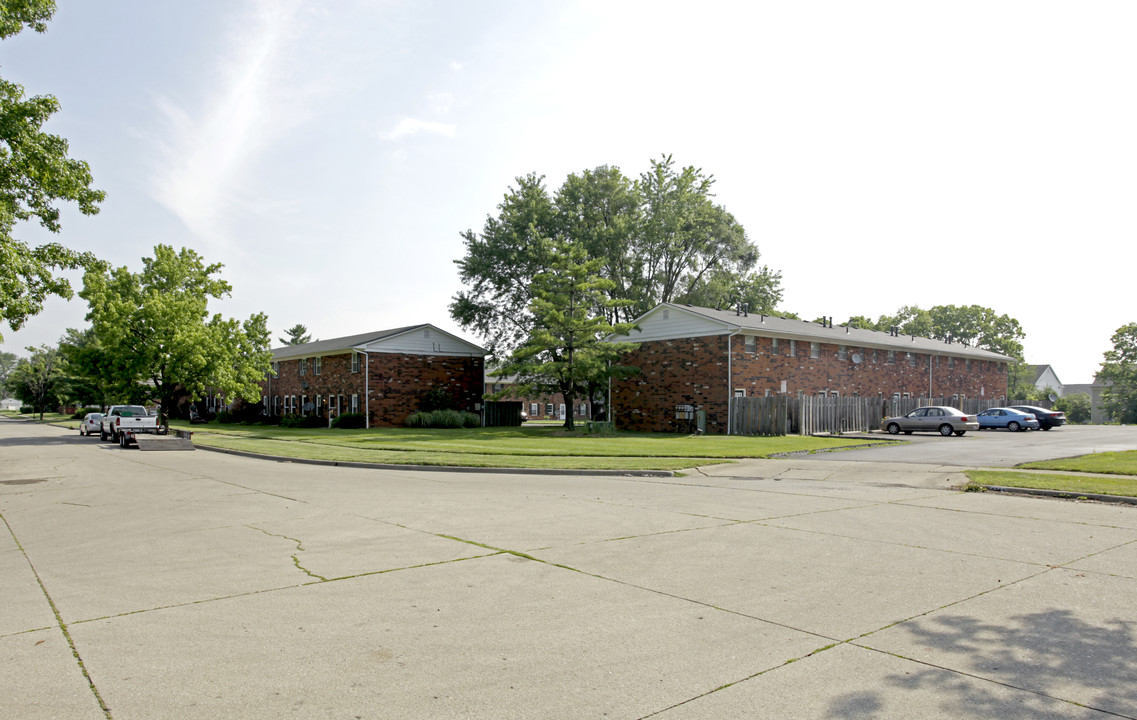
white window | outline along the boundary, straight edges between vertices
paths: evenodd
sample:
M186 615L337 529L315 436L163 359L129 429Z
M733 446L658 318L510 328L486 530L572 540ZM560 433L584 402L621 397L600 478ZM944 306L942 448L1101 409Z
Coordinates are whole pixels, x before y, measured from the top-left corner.
M734 391L734 397L739 398L746 397L746 390L743 388L735 388Z
M308 411L308 396L305 394L301 396L301 415L307 415Z
M909 352L907 354L908 365L914 367L917 365L916 359L916 354Z
M314 359L314 375L321 375L322 371L322 356L319 356Z
M793 357L797 356L797 340L789 340L789 355Z
M351 409L351 413L359 413L359 398L358 394L351 394L351 403L350 407Z
M299 361L299 368L298 372L299 376L305 376L307 372L307 359L302 357Z
M273 361L272 364L272 371L274 375L279 375L279 361Z
M838 345L838 359L843 361L847 359L847 348L843 345Z
M753 354L757 352L756 345L756 336L745 336L744 341L744 352Z
M351 372L356 373L360 372L360 363L361 353L353 353L351 363Z
M323 399L322 395L315 395L315 404L314 408L315 414L320 415L322 408Z
M779 338L771 338L771 355L779 355Z
M535 416L539 415L539 407L538 403L531 403L530 406L529 413L531 416Z
M889 364L895 364L895 350L887 350L887 357L886 362Z
M820 358L820 342L810 342L811 349L811 353L810 358Z

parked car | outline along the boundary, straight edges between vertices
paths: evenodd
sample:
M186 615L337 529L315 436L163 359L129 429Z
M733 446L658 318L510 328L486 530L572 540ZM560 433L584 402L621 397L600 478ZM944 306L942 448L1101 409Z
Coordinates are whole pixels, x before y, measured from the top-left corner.
M918 408L903 416L883 419L881 426L889 433L895 435L901 432L908 434L918 431L938 432L944 436L956 435L961 437L969 430L979 430L979 424L973 415L967 415L958 409L950 406L929 406Z
M99 433L101 428L101 421L103 417L103 413L87 413L80 422L79 433L82 437Z
M1018 409L1007 407L995 407L981 412L976 416L981 429L1005 428L1013 432L1029 429L1039 430L1040 424L1034 414L1025 412Z
M1047 431L1054 427L1057 427L1066 424L1066 418L1064 413L1060 411L1047 409L1034 406L1012 406L1010 408L1035 415L1040 424L1041 429Z

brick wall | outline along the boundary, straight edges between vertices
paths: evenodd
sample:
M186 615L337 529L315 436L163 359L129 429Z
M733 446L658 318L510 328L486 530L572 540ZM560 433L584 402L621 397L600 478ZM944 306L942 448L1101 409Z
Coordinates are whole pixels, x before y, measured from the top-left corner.
M676 405L691 404L707 412L707 433L726 433L728 416L726 336L702 337L641 343L638 349L622 357L621 364L638 367L641 372L614 385L612 393L613 410L616 427L623 430L669 432L687 431L689 421L675 419Z
M306 375L299 375L299 359L280 361L277 377L266 378L261 384L262 394L268 397L295 395L299 406L303 394L313 403L316 396L343 396L342 412L349 412L351 394L359 394L359 412L369 409L371 426L403 426L407 416L418 410L421 395L436 385L447 388L461 409L472 411L482 402L483 373L482 358L382 353L372 353L366 355L366 373L364 359L361 355L359 372L351 372L351 353L323 356L320 375L315 374L313 358L308 358ZM326 400L320 414L326 413Z
M772 338L757 337L750 353L742 336L731 337L731 383L727 383L727 335L642 343L639 349L625 356L621 362L641 368L641 374L617 383L613 391L614 413L618 428L643 431L682 432L689 426L686 421L675 419L675 405L690 404L707 412L707 433L726 433L728 398L736 388L748 395L838 393L842 396L891 396L894 392L922 398L930 397L970 397L1003 398L1008 393L1006 366L1001 363L916 353L910 360L907 352L898 348L891 359L886 351L847 346L842 353L840 346L821 342L814 358L810 341L798 341L793 348L788 340L779 339L776 354ZM863 362L854 364L850 358L855 352L863 355Z

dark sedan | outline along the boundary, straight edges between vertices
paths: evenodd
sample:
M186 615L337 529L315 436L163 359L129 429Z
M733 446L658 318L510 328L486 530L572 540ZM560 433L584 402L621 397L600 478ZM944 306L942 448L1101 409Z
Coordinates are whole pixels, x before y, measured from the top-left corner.
M1033 414L1039 422L1041 429L1047 431L1054 427L1058 427L1066 424L1066 418L1064 413L1060 411L1047 409L1033 406L1010 406L1011 408L1026 413Z

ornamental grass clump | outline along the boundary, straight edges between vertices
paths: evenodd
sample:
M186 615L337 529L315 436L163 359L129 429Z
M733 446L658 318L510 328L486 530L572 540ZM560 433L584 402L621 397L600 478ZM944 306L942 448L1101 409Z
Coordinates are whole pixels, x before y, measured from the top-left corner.
M447 409L424 412L417 412L410 415L406 421L407 427L416 428L454 429L480 427L481 423L480 417L476 413Z

